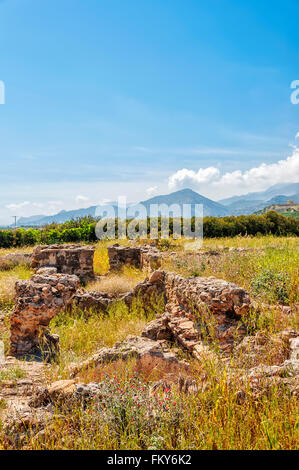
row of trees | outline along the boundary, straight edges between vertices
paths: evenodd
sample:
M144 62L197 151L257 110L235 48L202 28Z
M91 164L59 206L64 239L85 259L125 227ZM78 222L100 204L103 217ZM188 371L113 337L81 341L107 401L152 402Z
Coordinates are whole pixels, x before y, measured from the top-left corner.
M208 238L225 237L233 237L239 235L264 235L271 234L281 236L286 236L290 235L295 236L299 236L299 220L288 217L284 217L276 212L272 211L262 215L234 216L220 218L214 217L205 217L203 223L203 235ZM95 228L98 221L90 217L86 217L61 224L52 224L39 229L29 228L20 228L16 230L0 230L0 248L6 248L26 246L38 244L46 244L76 242L95 242L97 239ZM175 225L170 218L169 229L169 236L173 235L173 228ZM150 230L150 219L148 219L144 225L149 235ZM118 233L118 218L115 221L115 236L117 239ZM161 232L161 217L158 220L158 232ZM194 228L194 218L190 226ZM126 225L131 221L127 220ZM121 224L125 224L122 220Z

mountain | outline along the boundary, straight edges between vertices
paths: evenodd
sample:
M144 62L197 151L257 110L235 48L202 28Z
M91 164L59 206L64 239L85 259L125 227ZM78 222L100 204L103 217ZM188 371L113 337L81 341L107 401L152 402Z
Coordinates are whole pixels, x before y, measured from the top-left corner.
M35 225L35 222L37 222L41 219L45 217L44 215L33 215L35 216L25 217L20 217L18 220L18 225L31 225L29 224Z
M285 183L281 184L277 184L271 187L264 191L258 192L254 192L239 196L235 196L217 201L221 204L225 206L229 206L234 203L244 201L260 201L264 202L268 201L272 198L280 195L289 196L299 193L299 183Z
M292 200L296 203L299 203L299 193L297 194L296 194L289 196L280 195L272 198L268 201L267 202L268 205L278 204L282 204L288 202L286 201Z
M224 205L230 215L248 215L264 209L266 207L272 204L279 203L278 200L285 202L290 199L296 199L299 191L299 183L294 183L290 184L277 184L267 189L266 191L250 193L240 196L236 196L218 201L220 203Z
M165 204L169 206L175 204L179 206L182 212L183 208L183 204L189 204L193 205L198 204L202 204L203 208L204 216L212 216L219 217L227 215L228 213L225 207L220 204L197 193L190 189L184 189L172 193L167 195L162 195L153 197L145 201L142 201L140 204L144 205L149 213L150 205L153 204L159 204L157 205ZM191 214L194 215L194 209ZM162 210L160 213L164 215Z
M41 215L43 216L21 217L18 221L18 226L40 226L49 224L54 223L63 223L70 220L91 215L90 216L94 217L97 206L90 206L92 207L75 210L67 211L63 210L56 214L49 216Z
M176 203L182 211L183 204L189 204L193 205L191 215L194 215L194 204L203 204L204 215L209 215L218 217L227 215L228 213L225 207L220 204L202 196L190 189L185 189L166 195L157 196L144 201L140 202L147 210L148 215L149 213L151 204L166 204L169 206ZM88 208L68 211L64 210L58 213L50 216L43 216L23 217L18 220L18 226L40 226L53 223L61 223L81 217L90 216L95 217L99 215L97 208L98 206L92 206ZM129 217L133 217L138 208L137 204L130 205ZM111 203L115 209L115 213L117 216L117 207L115 202ZM180 215L181 214L174 211L173 216ZM163 209L158 213L165 216ZM101 206L103 210L109 206Z
M170 215L177 216L183 213L183 204L191 204L191 215L194 215L194 208L195 204L203 204L204 216L210 216L221 217L229 215L247 215L255 213L262 210L270 205L283 203L290 199L299 202L299 183L292 184L280 184L270 187L266 191L251 193L245 195L232 197L216 202L201 195L190 189L185 189L165 195L156 196L144 201L140 202L146 209L148 215L150 212L150 206L153 204L172 206L170 205L179 205L177 212L173 211ZM97 217L101 214L97 211L98 206L91 206L91 207L68 211L63 210L57 214L46 216L42 215L29 217L23 217L18 220L18 226L41 226L52 223L62 223L74 219L87 216ZM138 209L138 204L131 204L129 213L127 217L139 217L135 213ZM168 215L163 207L159 209L159 215ZM117 208L117 203L113 202L111 204L114 208L116 216L118 215ZM104 209L112 206L102 205L101 208Z

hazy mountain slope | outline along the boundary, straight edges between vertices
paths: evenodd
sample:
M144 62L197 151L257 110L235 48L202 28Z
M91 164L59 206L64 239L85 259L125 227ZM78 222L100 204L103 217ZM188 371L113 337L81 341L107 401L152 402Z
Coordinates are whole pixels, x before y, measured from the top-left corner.
M299 183L286 183L282 184L278 184L271 187L264 191L258 192L249 193L244 195L239 196L235 196L217 201L221 204L225 206L229 206L234 203L238 202L247 201L261 201L266 202L272 198L280 195L289 196L299 193Z
M299 182L292 184L283 184L273 186L266 191L253 193L241 196L237 196L222 200L223 205L210 199L205 197L190 189L184 189L165 195L161 195L153 197L139 203L145 206L148 216L150 213L150 205L154 204L171 206L175 204L179 206L178 213L174 212L173 215L180 215L184 204L192 204L192 210L191 215L194 215L194 204L202 204L204 209L204 216L209 216L222 217L228 215L245 215L252 214L263 209L272 204L283 203L290 199L299 202ZM62 211L57 214L49 216L42 216L23 217L18 220L18 226L39 226L49 224L53 222L58 223L62 223L72 219L88 216L94 217L100 214L96 213L97 206L90 206L92 207L68 211ZM130 207L129 217L133 217L138 209L137 205L131 204ZM115 213L117 217L117 211L116 202L110 203L115 209ZM165 215L168 214L160 210L159 214ZM101 206L105 208L108 206Z
M202 196L195 192L189 189L185 189L167 195L157 196L140 203L144 205L149 215L150 205L153 204L168 204L166 205L178 204L182 210L183 204L194 204L203 204L204 211L204 215L219 216L227 215L227 209L220 204ZM18 226L40 225L44 225L52 223L62 223L69 220L90 215L91 216L96 217L96 208L99 206L92 206L88 208L69 211L62 211L57 214L46 216L22 217L18 222ZM134 210L138 210L136 205L131 205L130 212L130 216L134 216ZM117 216L117 208L114 206L116 210L115 212ZM192 215L195 214L193 210Z
M24 225L22 226L37 225L44 225L54 223L62 223L74 219L82 217L89 216L95 217L96 206L90 206L92 207L75 210L67 211L63 210L56 214L48 216L41 216L41 218L32 220L34 217L23 217L18 220L18 226Z
M227 209L220 204L197 193L190 189L184 189L167 195L156 196L140 203L143 204L149 212L150 204L166 204L169 206L173 204L178 204L182 210L183 204L203 204L204 216L223 216L227 215Z

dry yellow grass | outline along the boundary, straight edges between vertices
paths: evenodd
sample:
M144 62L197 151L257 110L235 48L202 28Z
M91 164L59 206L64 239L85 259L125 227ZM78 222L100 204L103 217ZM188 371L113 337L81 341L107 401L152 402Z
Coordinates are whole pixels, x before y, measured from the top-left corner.
M22 279L29 279L33 272L28 267L20 265L8 271L0 271L0 309L7 308L11 308L14 302L15 288L15 281Z
M115 423L105 428L98 413L92 421L93 414L79 406L67 411L59 410L52 426L39 438L27 436L22 446L28 449L142 449L151 447L165 449L298 449L299 441L298 412L298 399L286 390L275 385L257 399L249 391L241 404L238 399L240 384L237 378L228 386L226 370L216 362L208 364L191 363L195 378L200 383L201 372L207 373L208 387L191 396L172 395L177 403L183 402L184 416L172 416L155 427L149 425L142 435L137 425L125 427L116 432ZM236 283L250 290L253 296L252 281L268 270L275 273L282 273L290 280L285 289L291 305L298 302L298 238L270 237L236 237L232 239L204 240L204 248L230 247L267 248L264 252L251 252L241 255L236 253L199 261L195 256L187 259L183 250L183 241L172 241L167 251L179 251L180 255L177 260L167 261L164 267L185 275L206 276L213 275ZM155 308L152 315L146 316L141 306L137 304L130 312L123 303L118 302L105 317L94 312L86 318L83 312L78 311L71 314L62 313L52 320L51 330L60 335L60 354L56 362L49 369L46 378L50 381L69 378L68 369L70 363L82 361L102 347L110 347L117 341L122 341L130 334L140 334L144 326L160 310ZM298 328L298 319L293 315L282 314L280 309L264 309L258 319L254 313L247 321L253 335L258 332L264 340L258 354L257 361L266 364L274 364L285 358L285 351L280 343L276 343L276 334L286 328ZM126 292L146 276L142 272L125 268L122 272L108 275L98 282L89 284L88 289L110 292ZM5 291L6 304L12 307L14 283L15 279L30 277L30 271L19 267L11 271L0 273L0 293ZM107 274L109 267L107 246L114 242L100 242L96 245L95 262L96 274ZM109 371L126 384L127 377L134 372L134 363L116 363ZM241 369L249 364L248 352L244 351L231 360L231 365ZM108 368L99 372L88 370L81 378L85 382L102 379L104 372L109 372ZM272 293L261 290L258 295L274 305L280 303L271 297L267 298ZM14 448L13 443L8 446L0 431L0 448ZM131 406L128 402L125 412L131 413ZM155 380L156 376L152 375L148 378Z
M35 247L33 246L25 246L27 247L23 247L5 248L0 248L0 256L3 256L7 254L14 253L32 253Z
M145 274L141 271L130 267L124 267L120 272L112 273L107 275L99 280L91 282L87 285L87 289L90 290L100 292L118 294L125 293L132 290L135 286L145 278Z

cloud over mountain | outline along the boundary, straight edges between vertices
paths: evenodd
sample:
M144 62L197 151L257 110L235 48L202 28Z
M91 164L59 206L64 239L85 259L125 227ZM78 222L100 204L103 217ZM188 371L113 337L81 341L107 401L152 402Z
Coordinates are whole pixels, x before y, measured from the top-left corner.
M241 194L249 191L258 191L281 182L297 182L299 178L299 148L295 147L291 156L283 160L270 164L263 163L258 166L245 171L238 170L221 174L218 168L214 167L201 168L196 171L184 168L171 175L168 181L168 186L170 190L188 187L202 191L208 189L212 190L220 196L222 195L229 196L235 194Z

